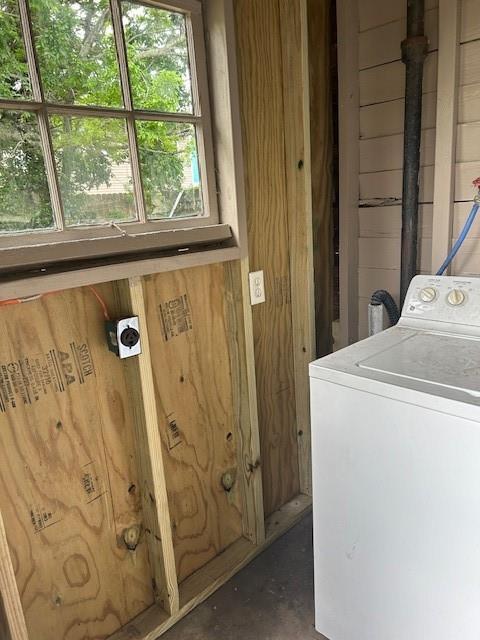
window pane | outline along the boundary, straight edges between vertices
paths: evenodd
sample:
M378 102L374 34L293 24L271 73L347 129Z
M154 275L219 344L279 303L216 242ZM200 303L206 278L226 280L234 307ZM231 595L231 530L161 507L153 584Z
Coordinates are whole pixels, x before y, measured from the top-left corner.
M31 99L31 88L28 75L28 70L17 2L16 0L0 0L0 97L6 98Z
M0 111L0 231L19 231L53 227L53 219L36 115L28 112Z
M198 160L198 155L194 124L151 121L137 121L136 125L143 185L147 214L149 219L189 217L202 215L203 207Z
M66 225L97 224L112 222L130 221L136 218L126 124L124 120L120 119L89 117L53 116L50 119L54 152L64 209Z
M46 100L59 103L117 107L122 106L122 102L117 59L110 12L108 0L30 0L33 28L42 84Z
M154 110L173 113L178 112L192 113L192 95L185 16L180 13L144 6L130 2L122 2L124 31L126 43L132 95L135 108Z

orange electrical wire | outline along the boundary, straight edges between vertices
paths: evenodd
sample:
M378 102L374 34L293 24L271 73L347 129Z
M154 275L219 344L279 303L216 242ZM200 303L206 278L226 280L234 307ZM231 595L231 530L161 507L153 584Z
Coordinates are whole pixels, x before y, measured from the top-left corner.
M95 287L91 285L88 286L88 287L95 297L99 303L102 309L105 320L110 321L110 317L107 306L105 302Z
M53 291L24 298L16 298L5 300L0 300L0 306L7 306L25 303L41 299L48 296L57 294L62 292L63 290ZM88 285L88 289L92 292L99 304L102 310L105 320L110 321L110 316L108 311L108 307L96 288L91 285Z

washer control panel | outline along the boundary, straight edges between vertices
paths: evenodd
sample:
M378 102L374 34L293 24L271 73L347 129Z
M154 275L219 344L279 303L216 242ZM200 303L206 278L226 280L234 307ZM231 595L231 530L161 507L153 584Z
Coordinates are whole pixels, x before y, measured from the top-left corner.
M456 276L416 276L412 281L409 288L402 312L402 316L407 318L418 318L440 322L455 323L480 327L480 278Z

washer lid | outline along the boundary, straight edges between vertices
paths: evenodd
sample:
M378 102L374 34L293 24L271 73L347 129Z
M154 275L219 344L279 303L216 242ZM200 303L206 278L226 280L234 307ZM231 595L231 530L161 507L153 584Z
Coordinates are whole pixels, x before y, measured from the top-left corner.
M387 349L358 362L358 367L365 369L406 379L419 381L453 389L464 391L472 395L480 397L480 340L463 337L457 337L427 332L421 332L415 334Z

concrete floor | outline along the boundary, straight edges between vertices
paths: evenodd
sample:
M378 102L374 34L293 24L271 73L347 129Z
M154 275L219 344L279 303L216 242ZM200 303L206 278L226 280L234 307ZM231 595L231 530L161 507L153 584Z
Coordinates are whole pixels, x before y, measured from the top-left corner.
M321 640L324 637L314 631L312 532L312 519L310 514L235 576L207 600L162 636L162 640Z

